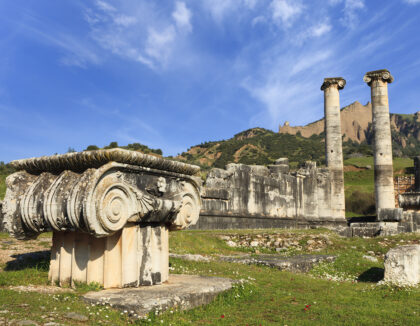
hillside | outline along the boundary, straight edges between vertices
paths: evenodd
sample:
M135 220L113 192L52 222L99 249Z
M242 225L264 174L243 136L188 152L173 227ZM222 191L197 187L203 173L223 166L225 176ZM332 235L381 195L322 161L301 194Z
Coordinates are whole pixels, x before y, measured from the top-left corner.
M189 163L200 165L203 169L214 167L224 168L226 164L231 162L249 164L271 164L279 157L288 157L292 166L296 166L307 160L312 160L320 164L324 164L324 118L304 126L291 127L287 122L279 128L279 133L261 128L253 128L237 134L230 139L204 143L192 147L187 151L174 158ZM343 134L343 149L344 159L355 156L372 155L372 108L370 103L363 105L357 101L341 110L341 118ZM413 114L391 114L391 122L394 157L409 157L418 155L420 151L420 111Z
M200 165L204 170L213 167L224 168L226 164L230 163L257 164L265 165L274 163L277 158L284 157L289 158L291 166L295 167L307 160L311 160L315 161L319 164L323 164L324 160L324 137L323 133L306 138L299 135L281 134L261 128L254 128L242 132L227 140L208 142L192 147L187 151L176 157L175 159L194 164ZM364 155L370 155L371 151L369 146L345 141L344 152L347 157L350 153L360 152Z

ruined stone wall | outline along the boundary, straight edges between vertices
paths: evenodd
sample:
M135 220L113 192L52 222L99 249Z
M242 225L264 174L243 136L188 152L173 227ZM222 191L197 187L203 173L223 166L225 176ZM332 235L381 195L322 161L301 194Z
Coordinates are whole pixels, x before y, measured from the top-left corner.
M407 192L411 192L415 190L415 177L412 175L408 176L397 176L394 180L394 190L396 207L400 207L399 204L398 196Z
M329 224L345 224L345 220L332 216L331 175L328 169L319 169L314 162L307 162L305 167L296 172L290 173L286 159L279 159L276 165L263 166L236 164L228 164L225 169L213 169L209 172L202 194L202 208L199 221L194 228L205 229L291 227L319 226Z
M2 202L0 199L0 232L4 232L3 227L3 219L2 206Z

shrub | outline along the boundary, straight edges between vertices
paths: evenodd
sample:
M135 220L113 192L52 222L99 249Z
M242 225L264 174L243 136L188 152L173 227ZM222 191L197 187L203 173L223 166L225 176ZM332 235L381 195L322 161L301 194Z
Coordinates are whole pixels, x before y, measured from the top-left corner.
M346 207L346 211L366 215L370 215L375 213L375 197L373 193L367 193L358 191L354 191L350 196L346 197L345 203Z

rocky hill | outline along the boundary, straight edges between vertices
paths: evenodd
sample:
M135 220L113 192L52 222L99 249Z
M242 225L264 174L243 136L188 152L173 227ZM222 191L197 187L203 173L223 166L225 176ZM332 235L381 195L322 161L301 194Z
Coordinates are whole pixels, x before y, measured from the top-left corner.
M304 126L291 127L287 122L280 128L278 133L261 128L253 128L237 134L230 139L204 143L192 147L187 151L176 157L177 160L199 165L204 169L215 167L223 168L226 164L231 162L249 164L271 164L279 157L288 157L291 164L296 166L307 160L314 160L320 164L324 164L324 118ZM341 110L341 117L343 136L343 153L345 158L360 155L372 155L371 145L372 141L372 108L370 103L363 105L357 101ZM394 157L420 155L420 112L412 114L391 114L391 123Z
M350 140L360 143L366 140L368 130L372 120L372 107L370 103L368 103L364 106L357 101L341 110L341 120L342 132L344 136L344 140ZM287 121L283 126L279 126L279 133L288 134L296 134L299 132L304 137L309 137L313 135L318 135L324 131L324 119L322 119L304 126L291 127Z
M371 134L372 112L371 102L363 105L357 101L341 109L341 121L342 133L345 141L350 140L359 143L366 141L370 143ZM393 131L393 137L398 147L406 148L407 146L416 147L419 140L420 142L420 111L413 114L390 114L391 123L391 127ZM287 121L283 126L279 126L279 133L284 134L290 134L295 135L299 133L304 137L309 137L321 134L324 130L324 119L322 119L304 126L291 127Z

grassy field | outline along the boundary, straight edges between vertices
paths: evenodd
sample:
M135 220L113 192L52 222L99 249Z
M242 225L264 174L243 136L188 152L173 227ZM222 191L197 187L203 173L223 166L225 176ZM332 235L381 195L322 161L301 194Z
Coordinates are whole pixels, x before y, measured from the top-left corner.
M376 284L383 274L383 254L396 245L419 242L418 234L408 234L384 238L380 237L372 239L343 238L326 230L272 230L214 231L186 231L172 232L170 238L171 252L182 254L186 253L206 255L215 259L210 262L192 262L179 259L170 259L172 273L227 277L241 281L231 290L221 295L212 304L187 311L170 311L159 315L152 313L144 320L129 319L127 315L108 306L88 306L80 299L80 295L91 288L87 286L80 286L74 291L46 294L25 291L21 286L36 285L47 285L48 259L33 261L10 262L2 266L0 272L0 324L5 318L19 320L28 319L41 323L51 321L73 325L88 324L124 325L128 324L153 325L420 325L420 288L399 288ZM229 234L259 234L263 232L298 238L302 244L313 235L329 237L329 245L317 253L338 255L334 263L322 264L305 274L296 274L254 265L243 265L218 261L218 255L231 255L246 252L253 253L256 249L228 247L218 236ZM81 323L65 318L69 311L79 313L89 317L89 322ZM3 234L0 238L2 250L7 250L7 246L13 246L13 241ZM363 255L372 255L378 258L378 263L365 259ZM287 252L284 254L309 253L303 244L301 252ZM49 235L38 240L45 243Z
M349 198L356 192L360 193L356 201L361 197L366 197L374 204L374 199L373 195L374 191L374 168L373 157L361 157L359 158L353 158L349 159L344 162L345 166L351 166L355 167L354 171L348 171L344 172L346 201L347 210L346 215L347 217L360 216L360 212L356 213L349 210ZM393 177L412 173L413 160L409 158L396 158L393 160L394 176Z

